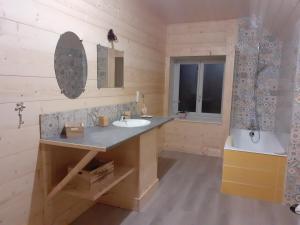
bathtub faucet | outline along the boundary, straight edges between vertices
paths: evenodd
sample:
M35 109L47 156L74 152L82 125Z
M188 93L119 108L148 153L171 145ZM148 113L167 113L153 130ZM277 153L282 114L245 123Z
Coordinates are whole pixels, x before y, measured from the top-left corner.
M248 129L250 130L249 135L250 137L252 142L254 143L258 143L260 140L260 135L261 137L259 125L257 122L257 120L255 121L256 120L251 120L251 121L250 125ZM257 135L256 136L255 131L257 131ZM256 138L253 137L258 137Z
M255 135L256 126L255 125L255 121L253 120L251 120L250 127L249 125L248 130L250 130L249 134L250 138L253 138Z
M255 121L252 119L250 123L250 127L249 125L248 130L254 131L258 129L257 128Z

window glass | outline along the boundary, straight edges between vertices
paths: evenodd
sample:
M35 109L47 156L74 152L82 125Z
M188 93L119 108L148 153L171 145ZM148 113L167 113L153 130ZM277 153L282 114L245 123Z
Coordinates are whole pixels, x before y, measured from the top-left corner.
M195 112L196 112L197 87L198 77L198 64L180 64L179 88L179 98L178 111Z
M224 64L204 64L203 84L202 103L202 112L205 113L209 113L220 114L221 112L222 103L223 81L224 68Z

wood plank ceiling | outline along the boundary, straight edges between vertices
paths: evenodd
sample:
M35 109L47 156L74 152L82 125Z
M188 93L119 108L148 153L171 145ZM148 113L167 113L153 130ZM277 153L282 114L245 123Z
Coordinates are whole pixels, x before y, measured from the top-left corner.
M256 15L263 19L264 25L266 27L271 31L281 36L283 33L288 32L288 28L290 24L294 24L300 17L300 0L183 0L141 0L152 12L158 16L167 24L183 23L209 21L224 20Z
M249 5L250 0L183 0L142 0L146 5L151 10L160 17L168 24L187 22L194 22L215 20L219 20L232 19L249 15L250 3Z

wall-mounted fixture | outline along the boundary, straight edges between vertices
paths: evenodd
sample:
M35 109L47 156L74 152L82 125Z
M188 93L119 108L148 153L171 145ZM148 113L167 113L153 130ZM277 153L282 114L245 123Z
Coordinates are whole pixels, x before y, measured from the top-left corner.
M140 100L140 91L136 91L136 102L137 104Z
M19 122L18 123L18 129L22 128L21 127L24 123L22 116L22 113L26 107L23 102L18 102L20 103L16 103L15 111L19 112L18 113Z
M113 30L114 29L110 29L108 32L108 33L107 37L109 42L111 43L112 47L113 49L114 47L114 42L117 42L118 40L118 39Z
M76 34L72 32L66 32L60 36L55 51L55 56L54 63L56 78L60 89L62 94L71 99L74 99L80 96L85 90L86 83L87 79L87 60L85 51L82 42Z
M98 89L103 88L120 88L124 87L124 53L125 52L114 49L105 47L98 44L97 47L97 85Z

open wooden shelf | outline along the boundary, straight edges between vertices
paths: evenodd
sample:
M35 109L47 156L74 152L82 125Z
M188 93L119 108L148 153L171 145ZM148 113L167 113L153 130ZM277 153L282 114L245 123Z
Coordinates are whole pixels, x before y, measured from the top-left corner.
M115 167L114 171L111 177L110 175L99 181L94 184L91 190L80 190L75 188L77 187L71 187L66 186L63 192L77 197L80 198L88 200L95 201L108 191L119 183L131 174L133 173L134 169L134 168L119 167Z

